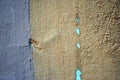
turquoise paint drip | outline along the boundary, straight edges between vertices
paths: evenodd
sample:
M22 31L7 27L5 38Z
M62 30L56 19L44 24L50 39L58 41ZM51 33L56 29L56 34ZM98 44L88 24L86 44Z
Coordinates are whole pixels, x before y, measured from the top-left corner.
M76 71L76 80L83 80L81 78L81 74L82 74L80 70L77 68Z
M76 23L80 23L80 18L76 18Z
M77 27L75 30L76 34L79 35L81 34L80 29Z
M80 49L81 45L80 46L80 42L77 42L76 46L78 46L76 47Z

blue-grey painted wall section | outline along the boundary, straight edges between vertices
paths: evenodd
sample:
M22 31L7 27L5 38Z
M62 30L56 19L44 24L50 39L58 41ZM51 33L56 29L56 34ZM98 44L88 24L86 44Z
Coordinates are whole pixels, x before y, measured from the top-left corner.
M29 16L29 0L0 0L0 80L33 80L33 76L32 59L32 50L30 45L29 44L30 33Z

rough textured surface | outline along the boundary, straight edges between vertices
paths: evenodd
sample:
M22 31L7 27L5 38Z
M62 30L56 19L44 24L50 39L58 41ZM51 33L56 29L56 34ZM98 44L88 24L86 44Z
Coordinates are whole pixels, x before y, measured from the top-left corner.
M30 31L29 30L30 26L29 25L29 17L28 8L29 0L0 0L0 80L33 80L33 73L31 53L31 46L29 44Z
M108 0L94 0L90 1L86 0L81 0L83 1L79 2L79 8L81 20L80 29L81 27L81 35L80 39L81 43L81 48L80 53L77 54L81 56L81 59L82 71L84 75L82 76L84 80L120 80L120 5L120 0L113 0L113 2L111 2ZM78 60L79 63L79 57L77 60Z
M33 53L35 80L75 80L75 71L76 67L80 69L82 72L82 79L85 80L120 80L120 5L120 0L31 0L31 33L32 39L31 39L33 46ZM75 18L79 16L80 18L80 23L78 26L81 30L81 36L77 36L75 32L76 25L75 20ZM81 49L77 49L75 45L78 40L80 40L81 44Z
M53 0L31 0L31 33L33 45L33 58L34 66L35 80L74 80L75 78L75 72L76 68L75 53L76 49L75 42L75 38L76 34L74 30L74 23L73 25L74 19L74 10L72 13L73 7L74 6L70 3L74 1L72 0L57 0L59 1Z

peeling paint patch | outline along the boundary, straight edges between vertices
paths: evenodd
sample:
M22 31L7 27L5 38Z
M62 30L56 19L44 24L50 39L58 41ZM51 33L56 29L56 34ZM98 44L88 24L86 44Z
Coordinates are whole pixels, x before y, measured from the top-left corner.
M76 45L78 49L79 47L79 50L81 46L79 41L78 43L77 41Z
M75 30L76 34L79 35L80 35L80 29L77 27Z
M81 78L81 74L82 74L80 70L77 68L76 71L76 80L83 80Z
M76 18L76 23L80 23L80 18Z

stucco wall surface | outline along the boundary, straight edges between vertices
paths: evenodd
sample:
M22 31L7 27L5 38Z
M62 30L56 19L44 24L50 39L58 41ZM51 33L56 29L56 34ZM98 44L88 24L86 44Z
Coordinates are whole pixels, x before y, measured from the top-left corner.
M76 67L80 69L82 73L82 80L120 80L120 0L31 0L30 7L31 32L31 38L33 49L33 56L34 68L35 80L75 80L75 73ZM76 16L80 18L80 22L77 26L79 27L81 31L81 35L77 36L75 32L76 24L75 20ZM76 42L80 40L81 46L80 50L76 48Z

